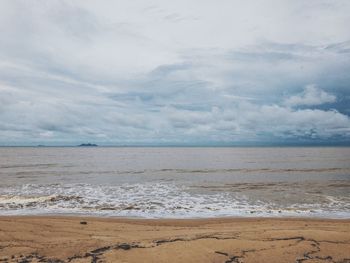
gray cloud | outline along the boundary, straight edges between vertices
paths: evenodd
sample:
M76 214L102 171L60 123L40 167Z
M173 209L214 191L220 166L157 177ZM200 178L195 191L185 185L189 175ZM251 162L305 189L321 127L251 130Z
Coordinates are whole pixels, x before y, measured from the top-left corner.
M208 1L155 1L148 5L141 1L130 2L110 1L49 1L34 0L28 1L13 0L0 2L0 144L67 144L90 141L108 144L181 143L197 143L286 142L349 142L350 62L349 1L267 1L270 3L222 1L220 4Z

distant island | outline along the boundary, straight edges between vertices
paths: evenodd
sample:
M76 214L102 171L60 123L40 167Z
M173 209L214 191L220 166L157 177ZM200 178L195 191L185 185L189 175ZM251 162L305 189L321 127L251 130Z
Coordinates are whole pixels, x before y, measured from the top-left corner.
M95 144L89 143L84 143L77 146L80 147L95 147L99 145Z

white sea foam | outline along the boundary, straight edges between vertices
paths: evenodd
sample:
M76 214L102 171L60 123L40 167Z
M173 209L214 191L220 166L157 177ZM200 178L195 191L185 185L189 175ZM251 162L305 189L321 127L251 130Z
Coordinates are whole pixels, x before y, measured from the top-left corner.
M334 217L350 217L350 208L348 203L335 197L327 197L329 202L311 204L307 203L297 203L286 206L253 198L238 192L193 192L190 187L177 185L169 183L144 183L142 184L103 185L78 184L23 185L0 188L0 214L6 215L13 214L86 214L108 216L147 217L148 218L181 218L232 216L311 216Z

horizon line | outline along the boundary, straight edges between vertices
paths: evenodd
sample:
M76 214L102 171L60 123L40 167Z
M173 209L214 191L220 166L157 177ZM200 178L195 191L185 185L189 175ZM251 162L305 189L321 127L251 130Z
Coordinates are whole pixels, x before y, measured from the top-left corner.
M240 144L98 144L89 146L77 144L48 145L43 144L29 145L22 144L14 145L0 145L1 148L12 147L30 147L34 148L57 147L71 147L84 148L113 147L117 148L128 147L132 148L143 147L175 147L173 148L180 147L221 147L225 148L236 147L350 147L350 142L340 143L262 143L246 144L248 143Z

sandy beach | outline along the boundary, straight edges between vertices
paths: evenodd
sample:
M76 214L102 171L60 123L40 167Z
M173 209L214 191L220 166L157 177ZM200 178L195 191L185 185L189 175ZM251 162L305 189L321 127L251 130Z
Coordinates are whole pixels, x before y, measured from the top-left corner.
M280 262L350 262L350 220L278 218L235 218L213 219L167 220L128 219L84 217L50 217L38 216L34 217L25 216L21 217L0 217L0 262Z
M350 263L350 0L254 0L250 1L154 0L150 1L94 0L0 0L0 263Z

